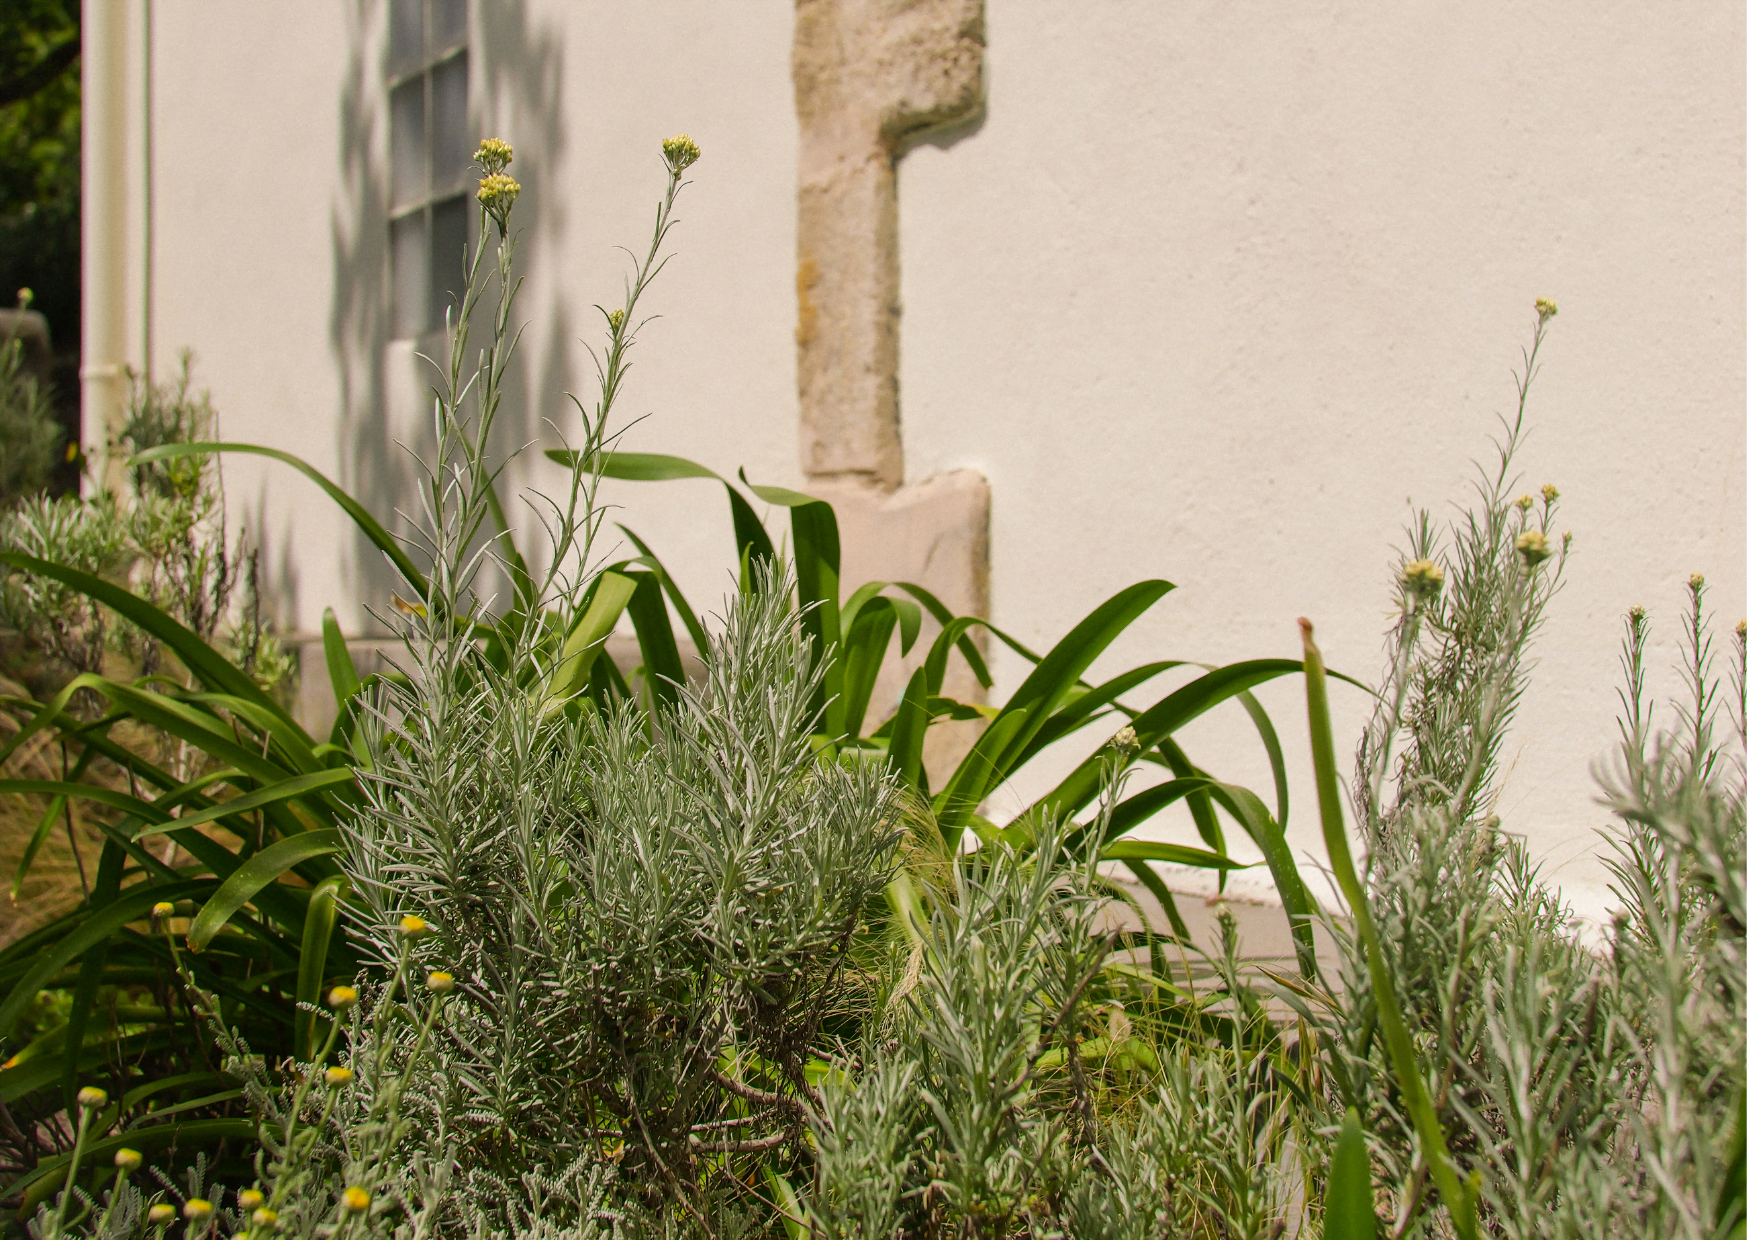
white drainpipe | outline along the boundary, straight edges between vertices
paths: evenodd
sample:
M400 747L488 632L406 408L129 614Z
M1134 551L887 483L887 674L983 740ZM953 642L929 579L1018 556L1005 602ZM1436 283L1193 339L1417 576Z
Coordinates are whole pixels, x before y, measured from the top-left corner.
M126 0L83 0L81 64L82 116L82 358L81 370L82 438L86 449L101 462L103 480L119 492L122 466L106 449L121 425L125 381L126 317Z

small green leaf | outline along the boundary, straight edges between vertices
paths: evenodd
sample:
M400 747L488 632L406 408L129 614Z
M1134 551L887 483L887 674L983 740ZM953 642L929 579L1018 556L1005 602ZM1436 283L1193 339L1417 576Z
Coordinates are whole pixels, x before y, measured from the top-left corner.
M1365 1136L1356 1110L1349 1107L1338 1138L1325 1197L1324 1240L1376 1240L1377 1228L1370 1164Z

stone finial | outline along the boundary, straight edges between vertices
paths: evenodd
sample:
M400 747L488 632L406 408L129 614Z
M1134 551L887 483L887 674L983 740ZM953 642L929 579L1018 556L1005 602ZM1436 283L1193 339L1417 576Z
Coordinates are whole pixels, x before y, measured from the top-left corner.
M908 136L973 116L983 100L984 0L797 0L792 70L800 129L798 218L797 330L802 468L809 477L857 476L889 489L902 484L904 472L897 392L899 284L895 163Z

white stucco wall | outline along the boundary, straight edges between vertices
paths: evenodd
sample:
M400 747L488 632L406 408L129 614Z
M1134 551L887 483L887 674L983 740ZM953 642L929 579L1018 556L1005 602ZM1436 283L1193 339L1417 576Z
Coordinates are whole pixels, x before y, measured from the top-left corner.
M1415 503L1447 516L1465 496L1514 393L1510 371L1529 338L1537 296L1558 301L1519 463L1526 491L1552 480L1563 491L1558 526L1576 534L1566 589L1551 605L1498 806L1507 829L1525 833L1577 904L1594 911L1605 896L1590 766L1613 742L1619 615L1635 603L1653 611L1659 668L1669 665L1688 573L1708 575L1721 641L1744 612L1743 13L1733 6L1234 4L990 2L987 122L946 150L923 146L902 164L905 440L910 474L974 465L992 482L992 611L1028 641L1049 641L1099 598L1140 576L1164 576L1180 586L1135 627L1106 667L1171 656L1216 661L1297 653L1296 616L1314 618L1330 665L1375 682L1390 601L1388 560ZM1285 682L1262 695L1291 749L1304 751L1302 688ZM1298 760L1293 843L1315 852L1308 765ZM1212 754L1243 739L1241 714L1209 729ZM1258 757L1218 767L1257 787L1267 774ZM1336 693L1352 735L1366 712L1358 692ZM1011 687L1025 669L1004 658L997 683Z
M901 391L908 479L974 466L992 483L992 618L1024 640L1047 644L1116 588L1151 575L1179 584L1102 664L1296 654L1295 616L1312 616L1334 667L1375 679L1388 602L1387 564L1413 501L1442 513L1465 494L1541 295L1561 303L1532 403L1524 482L1556 481L1575 541L1567 588L1553 606L1499 807L1585 909L1601 906L1589 767L1611 738L1617 615L1634 602L1652 608L1666 665L1687 573L1705 571L1723 628L1744 614L1744 108L1742 12L1729 6L1280 6L988 0L988 113L980 127L907 155L899 172L904 302ZM784 0L629 5L579 0L509 0L475 6L474 103L480 127L518 146L527 407L505 415L530 440L572 425L561 393L589 394L587 351L627 264L612 245L643 246L660 185L659 139L688 129L706 152L682 201L673 263L655 286L622 413L649 416L624 442L795 486L795 127ZM157 368L192 344L229 436L287 447L369 491L404 478L390 439L419 430L411 348L366 343L384 313L382 5L246 6L211 0L154 3ZM327 604L362 623L361 549L326 500L280 467L238 460L227 467L233 504L267 536L288 623L309 630ZM713 483L611 489L698 603L713 607L729 580L727 509ZM1293 842L1315 854L1298 685L1264 692L1295 762ZM1187 738L1217 773L1260 785L1263 769L1237 711ZM997 654L997 701L1025 668ZM1337 702L1351 736L1365 713L1353 692ZM552 481L557 471L534 463L519 478Z

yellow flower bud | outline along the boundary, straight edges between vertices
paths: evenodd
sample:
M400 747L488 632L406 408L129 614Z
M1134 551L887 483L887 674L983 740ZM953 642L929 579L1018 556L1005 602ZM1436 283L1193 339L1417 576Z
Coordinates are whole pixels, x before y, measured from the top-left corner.
M277 1212L270 1208L262 1207L254 1210L251 1216L252 1221L258 1228L270 1229L277 1223Z
M107 1092L100 1088L88 1086L79 1090L77 1096L77 1103L83 1110L97 1110L106 1105L108 1098Z
M343 1086L351 1083L355 1076L351 1069L341 1066L333 1066L325 1070L324 1077L325 1081L331 1086Z
M350 1186L342 1193L342 1204L349 1212L360 1213L368 1209L371 1202L371 1196L364 1188L357 1186Z
M499 225L501 230L505 226L510 211L520 192L520 184L504 173L492 173L480 180L477 195L480 202L487 212Z
M1704 588L1706 581L1705 575L1697 572L1690 575L1688 583L1690 590L1696 592Z
M358 993L354 987L342 985L331 989L327 997L328 1004L337 1010L343 1011L355 1006L358 1000Z
M701 157L701 152L696 142L687 134L681 134L663 141L662 148L664 159L671 172L676 175L682 172Z
M1532 566L1546 559L1550 555L1546 535L1538 530L1528 530L1516 539L1516 549L1527 564Z
M1139 750L1140 744L1138 734L1132 726L1126 725L1112 736L1110 743L1113 748L1121 752L1128 753Z
M1553 317L1558 313L1557 306L1552 300L1544 299L1536 299L1535 306L1540 322L1544 323Z
M252 1211L264 1204L265 1196L262 1192L256 1189L246 1189L238 1192L237 1199L239 1208L245 1212Z
M114 1156L114 1166L123 1171L130 1172L138 1169L142 1164L142 1156L139 1151L127 1148L118 1149Z
M1520 496L1515 502L1515 506L1521 510L1527 510L1533 506L1534 501L1532 497L1527 493Z
M174 1219L176 1212L173 1206L166 1203L157 1203L150 1207L148 1214L148 1222L155 1225L162 1226L167 1224Z
M625 315L623 309L616 309L609 313L608 318L610 328L614 333L618 333L621 329L625 321Z
M192 1222L200 1222L209 1218L213 1212L213 1207L211 1202L205 1199L196 1197L188 1199L184 1204L182 1211L183 1217Z
M414 915L410 915L402 917L399 924L400 934L409 939L416 939L424 937L433 931L433 927L424 918Z
M452 974L444 971L434 971L428 974L426 985L432 991L438 994L449 994L455 989L456 981Z
M1547 483L1541 489L1541 493L1545 503L1551 504L1559 498L1560 493L1553 483Z
M513 148L509 143L497 138L487 138L482 141L475 155L474 159L488 175L499 173L513 160Z
M174 913L174 905L166 901L161 901L153 905L151 915L154 921L159 921L171 917Z
M1444 578L1443 568L1431 559L1416 559L1403 567L1402 580L1405 587L1413 593L1435 594L1441 589Z

